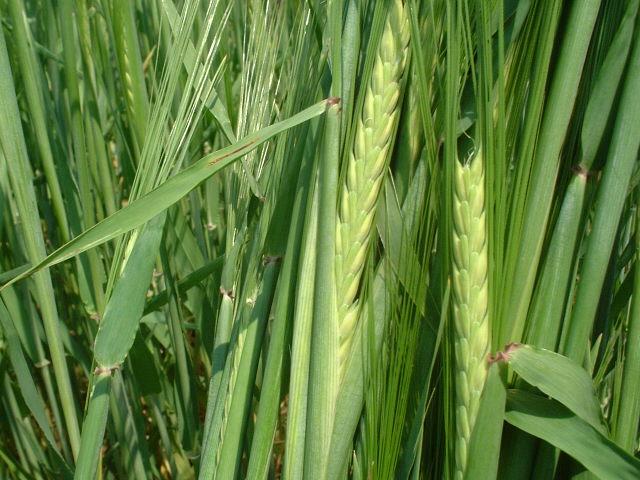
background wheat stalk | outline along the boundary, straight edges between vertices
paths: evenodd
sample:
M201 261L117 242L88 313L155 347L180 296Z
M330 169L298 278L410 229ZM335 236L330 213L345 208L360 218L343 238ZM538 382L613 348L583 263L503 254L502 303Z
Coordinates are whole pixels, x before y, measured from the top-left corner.
M453 211L453 285L454 299L453 303L456 405L456 441L455 450L456 470L455 474L457 479L463 478L467 462L468 446L477 416L482 390L487 376L487 357L490 345L489 336L487 263L488 259L484 191L484 162L481 150L466 164L456 162Z
M361 114L357 120L353 148L349 156L346 179L342 188L337 224L335 276L336 276L338 317L340 332L340 357L343 361L348 353L358 316L358 305L355 298L359 287L375 212L375 207L396 129L402 80L407 61L410 30L405 4L400 0L395 0L390 7L378 49L371 78L366 88L366 94Z

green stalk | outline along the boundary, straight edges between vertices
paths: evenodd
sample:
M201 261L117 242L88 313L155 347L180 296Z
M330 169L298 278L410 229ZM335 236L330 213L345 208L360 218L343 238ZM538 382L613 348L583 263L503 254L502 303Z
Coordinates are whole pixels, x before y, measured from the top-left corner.
M233 290L225 288L223 284L220 288L221 299L216 326L213 350L211 355L212 361L212 373L209 385L208 404L213 405L218 395L221 378L223 373L232 331L234 302L233 302ZM210 423L209 418L211 410L207 407L207 415L205 419L205 431L204 438L206 438L207 427Z
M212 369L211 377L209 381L203 436L202 447L210 447L210 429L213 424L213 418L217 400L220 396L220 390L226 367L229 347L233 333L234 307L235 292L234 287L234 282L240 248L243 243L244 235L241 231L236 237L236 243L226 255L222 269L219 291L221 296L216 325L213 349L211 353ZM209 477L213 475L215 463L206 461L210 468ZM204 470L201 462L201 472ZM206 474L203 478L208 478Z
M640 36L636 36L634 45L631 55L621 96L618 113L613 130L607 160L595 200L595 212L580 275L575 304L563 343L563 353L581 363L584 359L609 261L614 244L619 223L640 144L640 119L637 113L640 109L640 98L637 94L640 88Z
M304 478L313 479L325 479L329 448L339 384L339 330L337 317L334 266L336 246L336 208L338 192L338 183L340 139L341 101L335 97L328 105L325 122L323 153L319 167L319 205L318 232L323 232L317 236L314 299L306 431L305 444Z
M562 322L575 268L576 250L578 243L588 177L604 134L610 113L615 103L615 98L631 44L634 21L638 6L638 0L629 3L627 12L608 50L606 57L595 78L593 89L590 93L581 132L581 162L574 167L574 174L569 182L547 251L528 319L529 330L526 335L527 343L554 351L559 347ZM524 458L534 459L536 442L532 437L523 435L516 436L512 449L514 461L506 463L521 472ZM544 469L555 470L558 452L548 444L542 444L538 452L533 475L544 475ZM504 472L508 476L513 474Z
M112 378L112 374L111 370L96 370L92 389L89 402L89 408L83 423L83 427L80 451L78 457L78 463L75 471L74 480L82 480L92 478L97 478L97 472L99 459L101 458L100 451L103 441L103 437L108 415L110 390Z
M525 233L522 228L525 219L524 215L527 201L527 192L531 177L547 88L549 81L558 26L562 11L562 2L558 0L547 0L531 6L530 19L522 25L522 31L510 50L507 59L507 80L505 96L512 99L513 106L509 108L505 127L508 133L508 143L517 141L517 146L509 152L518 159L514 182L507 197L511 208L504 208L503 216L512 218L497 220L503 225L501 235L508 229L508 238L497 243L492 251L500 252L498 244L507 241L506 258L503 263L505 271L503 275L494 275L497 291L493 296L493 306L500 311L494 316L493 329L494 346L498 348L504 345L501 333L511 327L506 325L511 319L504 316L509 303L503 299L508 298L512 275L520 259L519 252L520 239ZM495 301L499 294L501 302Z
M236 348L240 348L241 354L237 368L237 376L232 391L227 394L232 399L227 418L215 478L226 479L236 478L243 452L242 444L246 430L258 365L265 331L280 267L280 258L266 257L261 290L255 301L246 329L242 334L244 338L236 344Z
M21 422L22 416L9 374L6 371L3 375L3 400L5 402L5 410L9 417L8 421L13 431L14 440L20 461L27 472L29 472L30 476L39 480L44 478L39 467L40 462L38 456L39 450L35 446L24 423Z
M68 107L71 119L71 137L79 190L79 196L82 207L82 219L84 227L88 228L95 224L94 199L92 193L92 183L90 175L89 159L87 155L79 78L76 63L76 44L74 36L76 18L72 0L61 0L59 7L59 19L70 23L62 28L62 38L64 65L65 81L68 98ZM83 269L89 283L97 309L104 305L104 292L102 285L101 265L96 251L91 251L86 254L87 266ZM84 264L81 257L80 265Z
M502 324L498 343L502 345L508 341L521 339L544 241L546 228L553 198L553 193L560 163L560 154L569 125L592 33L599 10L601 0L585 0L571 5L570 13L547 101L535 155L531 182L524 212L524 223L522 227L522 235L517 261L509 290L510 294L506 311L502 318L509 322Z
M277 246L279 256L285 255L276 292L274 316L269 343L267 360L264 370L263 386L249 459L247 478L267 478L273 441L278 418L281 395L286 342L293 318L296 288L300 283L295 282L299 265L305 229L305 219L309 225L315 222L306 217L308 198L315 190L312 181L315 177L314 159L313 155L305 155L299 174L291 216L291 223L286 241L282 239ZM305 270L305 276L311 277L309 270ZM294 397L290 394L290 402L294 401ZM316 228L314 224L306 228ZM290 407L287 414L291 414ZM286 419L289 423L290 416Z
M317 182L314 182L313 194L310 198L306 216L307 222L303 235L302 242L301 262L297 274L297 288L295 297L295 309L293 315L293 328L287 426L283 475L283 480L297 480L303 478L303 474L305 454L304 448L305 444L311 336L313 315L313 304L316 264L315 247L317 240L318 202L318 193Z
M336 281L335 270L337 205L338 199L338 179L340 167L342 108L342 58L343 0L330 0L327 5L327 22L326 31L330 45L331 89L332 98L328 99L321 156L318 171L318 231L316 249L313 313L306 419L303 478L324 480L329 456L329 448L339 387L339 327L337 315Z
M197 410L194 395L195 389L193 383L193 371L185 342L185 335L183 331L184 319L182 314L175 280L166 247L165 242L160 242L160 255L165 286L169 297L169 305L166 313L177 373L175 382L177 386L179 408L182 410L180 416L184 425L182 438L184 450L193 451L196 433L196 416Z
M629 316L625 346L625 351L621 383L620 400L617 415L614 426L614 437L616 442L631 454L635 453L638 425L638 420L640 416L640 270L639 266L640 252L640 203L636 202L636 229L635 242L636 252L636 263L634 281L634 289L631 302L631 311Z
M578 232L581 221L587 178L585 173L578 173L572 179L564 199L547 253L539 284L530 315L531 323L531 329L527 336L527 343L555 351L558 345L571 272L574 262L574 254L578 236Z
M7 343L8 356L16 376L17 382L25 402L43 433L47 441L55 452L58 453L57 447L53 435L46 413L45 405L37 389L28 367L27 363L17 331L2 298L0 298L0 325L4 339Z
M36 65L36 60L33 50L33 40L27 27L24 9L21 0L10 0L9 6L14 28L14 39L18 52L17 57L22 75L30 117L33 123L33 127L39 152L51 197L51 201L63 242L70 241L69 227L60 185L57 175L49 138L47 122L44 105L44 97L42 93L42 80Z
M12 79L12 75L4 37L4 33L0 33L0 112L0 144L5 157L12 160L8 163L9 176L22 221L23 238L25 242L25 249L30 262L34 264L46 255L44 241L39 218L31 171ZM59 329L59 321L51 279L48 271L43 271L33 275L34 281L56 380L59 392L67 432L74 457L78 454L80 442L80 434L70 379Z
M133 389L127 390L121 372L115 371L110 382L111 388L109 399L109 405L111 424L116 437L114 440L127 445L126 452L122 452L122 458L137 480L144 480L153 474L150 465L149 451L147 447L144 429L145 418L141 410L132 404L139 397Z
M605 59L595 79L594 88L589 97L581 132L581 161L574 168L574 173L567 188L546 255L541 276L537 285L537 292L529 315L531 330L527 335L527 343L553 350L558 347L562 317L564 312L571 274L574 268L575 250L582 217L582 211L588 178L608 122L609 114L614 106L615 98L631 44L634 20L638 9L638 0L629 1L628 9L612 42Z

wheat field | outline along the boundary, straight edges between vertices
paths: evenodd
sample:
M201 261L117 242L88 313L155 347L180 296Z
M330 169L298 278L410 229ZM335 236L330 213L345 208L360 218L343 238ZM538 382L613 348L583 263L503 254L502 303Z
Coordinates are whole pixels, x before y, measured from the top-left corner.
M216 479L353 480L640 479L640 55L640 0L0 0L0 479Z

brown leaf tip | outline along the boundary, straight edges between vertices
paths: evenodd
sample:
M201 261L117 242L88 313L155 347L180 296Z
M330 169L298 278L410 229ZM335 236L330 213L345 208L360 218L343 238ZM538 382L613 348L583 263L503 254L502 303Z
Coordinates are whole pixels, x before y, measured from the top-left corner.
M521 344L516 342L513 342L506 345L503 351L500 351L495 354L491 354L488 356L488 360L489 366L497 362L508 362L510 359L510 354L519 348L520 348Z

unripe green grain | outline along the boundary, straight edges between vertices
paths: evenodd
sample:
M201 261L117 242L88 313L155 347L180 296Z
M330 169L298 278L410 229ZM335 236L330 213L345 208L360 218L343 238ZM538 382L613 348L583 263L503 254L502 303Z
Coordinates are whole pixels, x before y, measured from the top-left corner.
M487 357L490 347L488 312L487 247L486 219L484 193L484 162L481 150L465 165L456 162L453 210L453 264L452 275L454 296L453 300L456 410L455 479L462 479L466 468L469 443L477 415L481 395L487 375Z
M387 164L397 124L402 79L407 61L410 28L406 10L402 0L394 0L389 10L375 60L371 77L367 86L362 111L357 121L353 145L349 160L345 182L342 187L336 231L336 256L335 275L337 286L337 302L340 333L340 356L342 365L350 347L358 315L358 305L355 298L358 291L367 251L378 196Z

